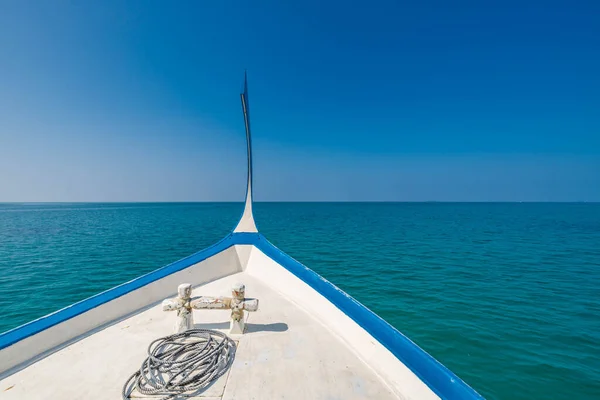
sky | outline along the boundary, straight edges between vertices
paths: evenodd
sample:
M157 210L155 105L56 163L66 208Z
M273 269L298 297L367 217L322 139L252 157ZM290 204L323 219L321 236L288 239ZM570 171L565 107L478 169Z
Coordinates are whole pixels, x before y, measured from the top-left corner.
M600 1L369 1L149 1L0 1L0 202L85 201L243 201L245 190L245 136L239 94L247 68L253 134L255 199L259 201L600 201Z

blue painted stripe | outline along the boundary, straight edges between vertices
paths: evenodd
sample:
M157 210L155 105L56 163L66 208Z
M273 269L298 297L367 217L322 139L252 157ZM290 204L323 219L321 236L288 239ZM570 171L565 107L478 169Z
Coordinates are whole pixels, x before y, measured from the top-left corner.
M242 244L250 242L259 241L257 233L235 233L229 235L214 245L192 255L123 284L64 308L58 311L25 324L4 333L0 334L0 350L26 338L81 314L167 276L176 272L180 271L206 259L236 244Z
M448 369L413 342L380 317L337 287L277 248L262 236L250 238L252 243L265 254L322 295L369 333L393 354L442 399L482 399L484 398Z

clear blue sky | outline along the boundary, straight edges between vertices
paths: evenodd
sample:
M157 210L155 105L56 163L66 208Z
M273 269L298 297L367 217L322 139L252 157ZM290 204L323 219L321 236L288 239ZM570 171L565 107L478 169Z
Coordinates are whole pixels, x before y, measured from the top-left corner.
M239 95L244 69L248 69L255 152L255 195L258 200L520 201L600 201L600 1L444 1L436 2L270 1L169 1L0 2L0 201L242 201L245 190L245 144Z

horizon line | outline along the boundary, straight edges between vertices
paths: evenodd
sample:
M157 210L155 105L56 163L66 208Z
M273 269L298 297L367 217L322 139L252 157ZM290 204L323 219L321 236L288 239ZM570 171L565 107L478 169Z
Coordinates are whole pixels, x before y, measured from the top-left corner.
M483 201L475 200L361 200L357 201L351 200L271 200L269 201L255 201L252 203L360 203L441 203L479 203L484 204L488 203L505 204L537 203L574 204L593 204L600 203L600 200L596 201L587 201L583 200L577 201L549 201L541 200L507 201L487 200ZM210 201L195 200L191 201L0 201L0 205L8 205L31 204L35 205L50 204L200 204L205 203L244 204L244 201Z

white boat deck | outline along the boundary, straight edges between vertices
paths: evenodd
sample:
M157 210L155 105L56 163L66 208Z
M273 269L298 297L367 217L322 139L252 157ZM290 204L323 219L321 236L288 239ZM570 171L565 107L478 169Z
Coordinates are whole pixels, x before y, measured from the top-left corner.
M398 398L380 377L341 340L326 327L298 306L254 277L242 271L195 288L192 295L229 295L232 284L239 281L246 284L246 295L260 299L259 312L247 313L247 334L231 336L238 344L235 360L229 372L204 391L193 398L206 400L225 399L383 399ZM138 369L146 356L147 347L153 339L171 334L176 316L171 312L163 312L159 303L150 308L90 335L46 357L0 381L0 399L120 399L123 385L129 376ZM196 327L214 329L228 333L230 310L194 310Z

